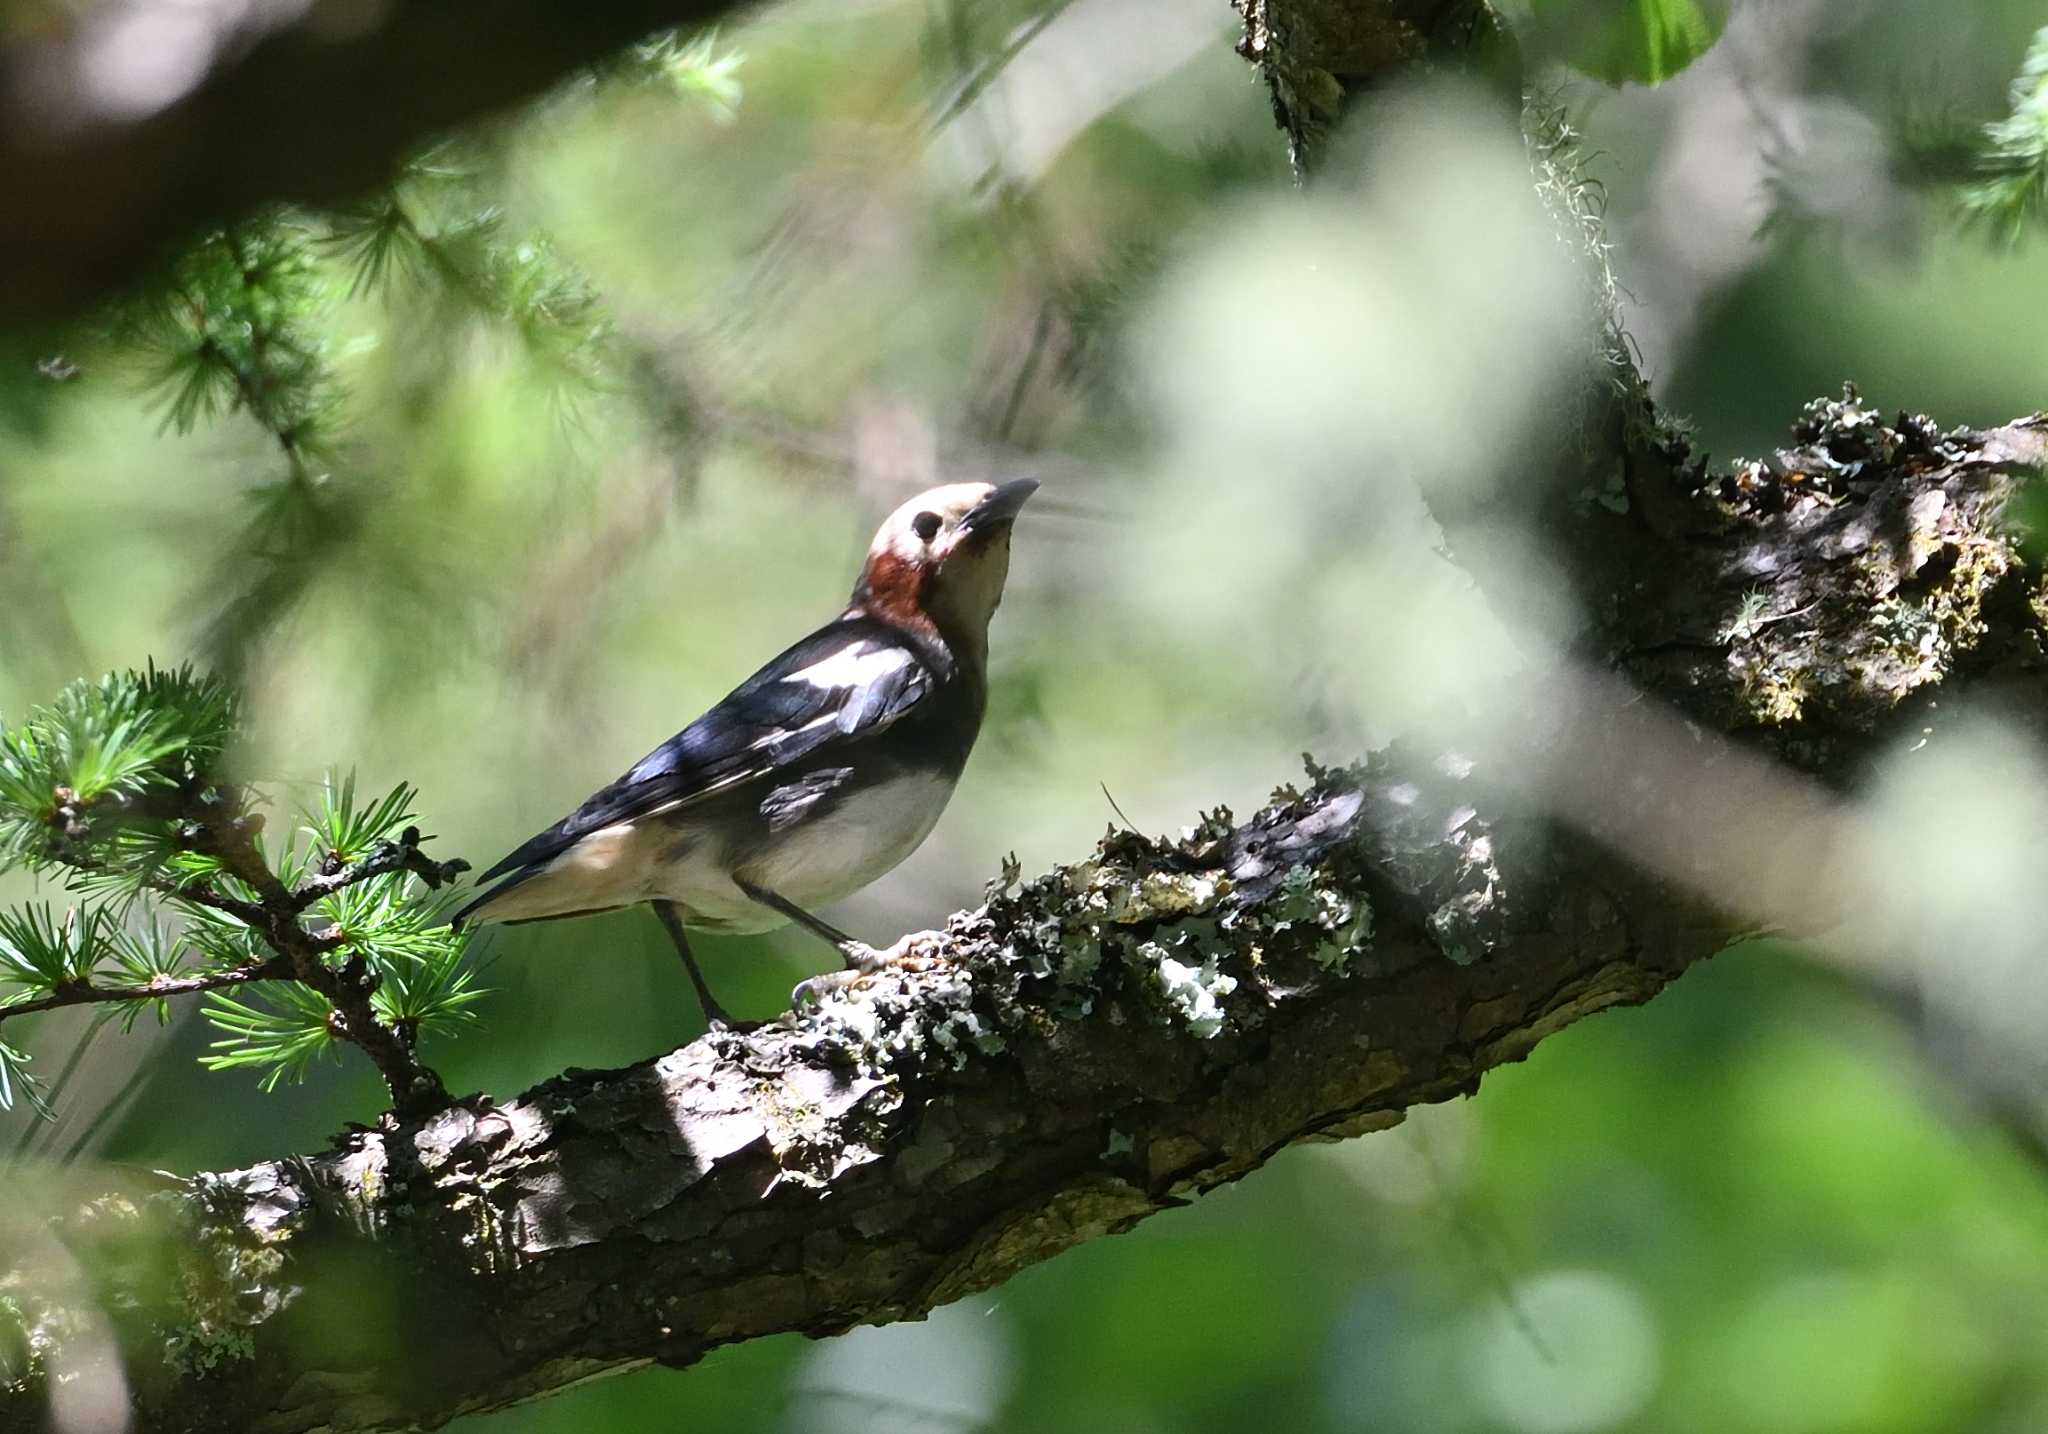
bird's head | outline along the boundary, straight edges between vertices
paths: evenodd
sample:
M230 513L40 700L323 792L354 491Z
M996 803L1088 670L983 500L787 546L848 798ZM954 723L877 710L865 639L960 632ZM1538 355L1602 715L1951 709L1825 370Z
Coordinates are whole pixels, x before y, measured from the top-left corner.
M904 626L934 628L950 643L978 653L984 646L988 624L1001 599L1009 565L1011 528L1019 510L1039 485L1031 478L1001 484L963 483L932 488L900 506L882 524L872 544L852 599L852 609Z

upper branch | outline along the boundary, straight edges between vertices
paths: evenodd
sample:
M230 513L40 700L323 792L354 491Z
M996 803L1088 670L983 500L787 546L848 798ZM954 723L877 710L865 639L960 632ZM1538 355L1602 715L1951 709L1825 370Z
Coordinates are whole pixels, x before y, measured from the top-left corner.
M1286 133L1297 178L1310 179L1322 158L1326 142L1357 97L1422 65L1440 65L1478 75L1518 108L1521 96L1520 61L1512 38L1487 0L1231 0L1244 25L1237 52L1258 67L1271 96L1276 124Z
M17 220L0 227L0 269L9 274L10 321L60 319L133 282L145 266L200 225L232 219L263 203L286 199L337 205L386 181L401 155L442 131L506 108L659 28L708 22L735 8L731 0L618 0L596 5L557 0L502 0L487 12L431 4L351 8L266 5L193 9L177 39L199 68L191 89L173 97L134 87L129 68L104 63L109 47L154 43L128 24L138 19L113 2L87 6L76 19L16 28L0 52L0 185Z

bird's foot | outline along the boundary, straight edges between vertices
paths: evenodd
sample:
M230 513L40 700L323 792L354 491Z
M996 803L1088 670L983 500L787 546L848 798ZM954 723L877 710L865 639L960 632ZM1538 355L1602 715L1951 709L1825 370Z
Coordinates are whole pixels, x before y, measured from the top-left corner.
M861 969L849 968L841 971L822 973L799 983L792 989L790 1003L792 1011L802 1014L815 1010L828 995L856 981L867 973Z
M840 944L839 949L846 965L844 970L819 974L798 984L792 992L791 1008L800 1012L814 1008L828 995L857 983L865 977L884 968L922 969L937 955L944 939L942 933L928 930L906 935L887 948L876 948L855 940Z

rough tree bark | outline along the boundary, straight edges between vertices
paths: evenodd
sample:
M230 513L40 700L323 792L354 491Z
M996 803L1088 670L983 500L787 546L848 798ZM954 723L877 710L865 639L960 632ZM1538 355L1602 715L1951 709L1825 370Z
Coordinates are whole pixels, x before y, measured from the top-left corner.
M1286 1144L1387 1128L1410 1106L1472 1091L1483 1073L1588 1013L1645 999L1749 925L1579 833L1548 824L1468 758L1397 749L1310 779L1243 824L1218 811L1171 844L1114 831L1088 861L1001 889L919 946L917 962L858 985L805 1018L695 1044L621 1072L571 1072L503 1105L477 1097L430 1119L355 1131L329 1151L240 1170L72 1194L64 1217L21 1231L0 1290L28 1331L0 1427L37 1428L53 1379L77 1378L82 1307L105 1311L144 1430L426 1427L653 1361L684 1366L716 1346L785 1330L821 1334L920 1314L1255 1169ZM1850 399L1811 406L1796 447L1699 482L1681 502L1692 523L1669 541L1597 505L1579 521L1642 557L1597 634L1617 666L1731 742L1698 748L1707 768L1759 743L1788 765L1833 781L1958 684L1995 680L2041 696L2048 589L2006 519L2017 486L2048 457L2048 421L1948 434L1917 418L1889 424ZM1642 706L1574 710L1534 745L1613 750ZM52 1243L72 1277L50 1278Z

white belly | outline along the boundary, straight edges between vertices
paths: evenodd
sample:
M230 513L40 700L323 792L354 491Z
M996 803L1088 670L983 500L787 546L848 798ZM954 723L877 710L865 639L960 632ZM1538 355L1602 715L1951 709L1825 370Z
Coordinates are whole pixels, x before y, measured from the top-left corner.
M908 776L848 796L817 817L799 820L773 838L766 849L751 856L735 874L809 911L828 905L863 888L901 863L925 840L941 815L955 785L950 778L936 774ZM687 862L664 873L660 894L680 903L704 925L742 932L764 931L786 924L784 917L747 899L725 870L705 872L699 863Z
M486 922L530 920L626 906L654 899L677 902L691 926L740 933L763 932L788 924L786 916L752 901L734 882L735 874L810 911L833 903L871 883L907 858L931 832L949 799L954 782L940 775L906 777L843 797L811 817L794 810L785 829L772 835L764 849L742 855L739 870L716 830L692 827L686 811L640 823L622 823L590 834L550 861L545 869L477 911L476 919Z

